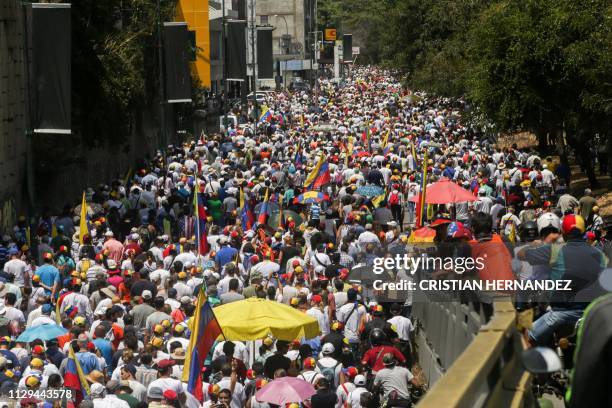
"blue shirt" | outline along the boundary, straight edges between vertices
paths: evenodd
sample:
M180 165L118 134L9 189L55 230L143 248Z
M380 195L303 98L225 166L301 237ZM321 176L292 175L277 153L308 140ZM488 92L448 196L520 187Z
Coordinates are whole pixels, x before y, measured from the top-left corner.
M77 352L76 356L82 369L84 374L87 375L94 370L100 370L98 358L95 354L88 352Z
M58 269L52 265L46 264L36 270L35 274L40 277L40 281L45 285L51 287L56 283L59 284L60 282L60 274ZM44 290L48 294L52 292L46 289Z
M97 349L100 350L102 356L105 360L107 365L107 369L110 374L113 370L113 354L112 349L111 342L105 339L100 338L98 339L94 339L93 342Z
M215 261L219 264L220 270L226 264L233 261L238 251L234 248L229 246L223 246L217 253L215 257Z

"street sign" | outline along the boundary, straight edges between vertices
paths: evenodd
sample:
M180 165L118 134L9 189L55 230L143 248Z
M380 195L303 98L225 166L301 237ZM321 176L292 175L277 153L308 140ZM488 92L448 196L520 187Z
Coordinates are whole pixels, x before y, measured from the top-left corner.
M352 47L352 54L355 55L359 55L360 53L360 47Z
M335 28L328 28L324 30L324 39L327 41L335 41L337 37L336 30Z

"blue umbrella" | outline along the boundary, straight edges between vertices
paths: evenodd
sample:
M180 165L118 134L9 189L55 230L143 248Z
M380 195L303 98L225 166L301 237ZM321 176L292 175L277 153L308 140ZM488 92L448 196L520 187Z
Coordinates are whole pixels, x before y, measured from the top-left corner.
M44 341L55 339L59 336L63 335L68 332L68 330L58 325L54 324L43 324L26 330L15 340L18 342L32 342L33 340L40 339Z
M374 197L383 194L384 190L382 187L375 185L366 185L358 188L357 187L356 193L360 195L362 195L366 197Z

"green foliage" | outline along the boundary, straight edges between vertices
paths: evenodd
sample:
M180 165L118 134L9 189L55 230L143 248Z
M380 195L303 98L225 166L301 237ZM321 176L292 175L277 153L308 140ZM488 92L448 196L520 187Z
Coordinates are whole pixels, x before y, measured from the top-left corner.
M74 127L77 132L86 135L84 142L96 144L121 142L131 130L135 120L135 113L147 108L152 109L158 93L157 32L158 11L156 2L148 0L107 0L103 2L95 0L82 0L73 4L72 10L73 66L73 117ZM160 5L162 21L169 21L173 20L174 0L163 0Z
M612 116L612 3L608 0L386 0L323 0L323 23L331 22L354 34L354 44L361 47L363 57L359 62L381 64L408 74L408 86L444 96L465 97L473 108L472 114L483 122L492 122L498 130L530 130L541 136L564 131L571 146L591 165L586 146L594 134L608 135ZM594 172L588 175L593 183Z

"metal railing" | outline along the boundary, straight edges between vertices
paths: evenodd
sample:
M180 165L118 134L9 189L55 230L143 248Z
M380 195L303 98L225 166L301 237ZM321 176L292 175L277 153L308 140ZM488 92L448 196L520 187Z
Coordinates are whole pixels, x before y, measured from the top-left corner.
M420 302L413 304L413 315L419 326L417 341L419 349L419 362L430 385L430 390L418 404L419 408L458 407L514 407L533 406L534 402L530 392L530 376L520 365L520 356L523 346L515 321L516 312L511 302L506 298L497 298L491 303L486 304L470 303L462 303L458 301L436 302Z

